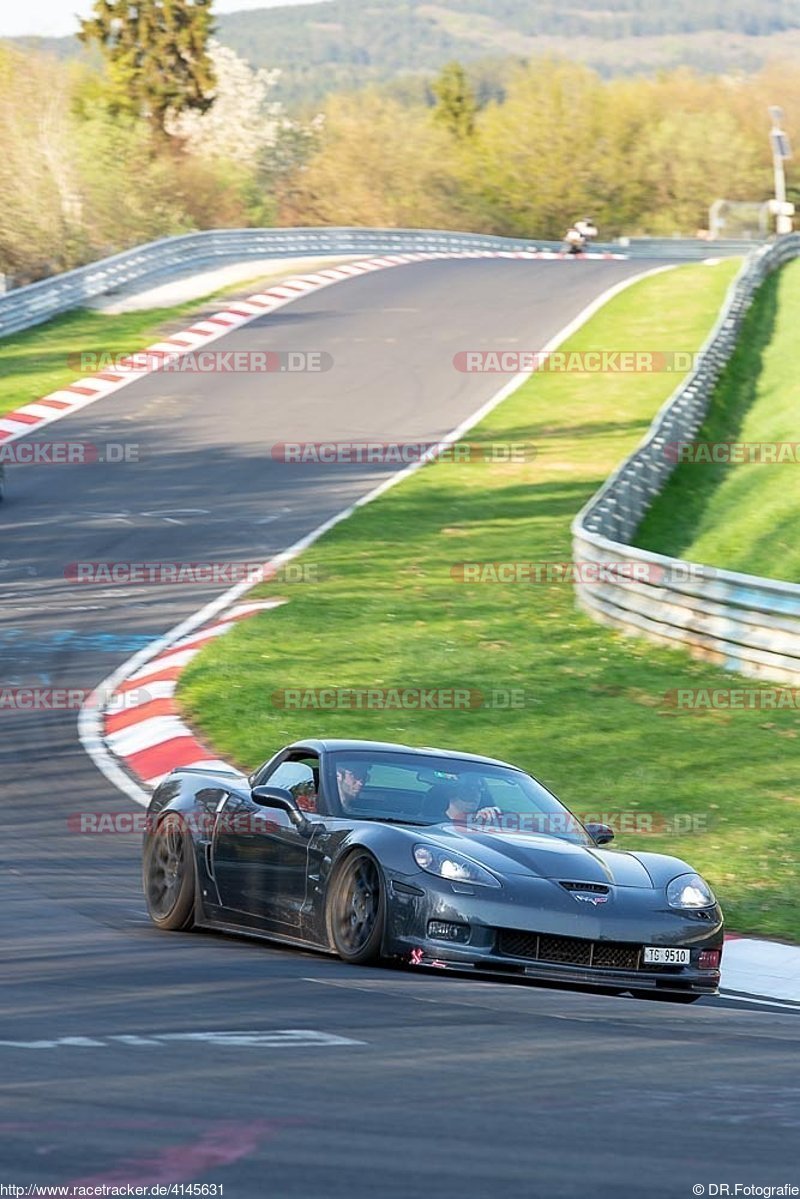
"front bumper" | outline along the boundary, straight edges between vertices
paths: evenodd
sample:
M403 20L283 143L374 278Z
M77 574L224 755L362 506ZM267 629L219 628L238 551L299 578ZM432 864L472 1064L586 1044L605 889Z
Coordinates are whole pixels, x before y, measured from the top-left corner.
M713 995L719 990L720 970L699 967L700 952L723 948L723 920L718 907L702 917L669 909L663 896L654 890L617 887L602 915L586 911L549 879L518 877L501 889L465 888L433 876L419 875L391 878L385 952L420 967L469 971L620 990L678 992ZM647 945L690 949L689 965L644 965L642 950ZM439 925L458 927L463 943L430 932Z

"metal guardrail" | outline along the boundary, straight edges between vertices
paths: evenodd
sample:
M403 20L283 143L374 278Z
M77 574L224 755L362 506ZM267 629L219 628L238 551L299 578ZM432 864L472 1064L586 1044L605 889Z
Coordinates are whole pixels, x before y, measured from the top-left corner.
M595 618L672 646L685 645L693 655L748 676L800 685L800 585L695 564L642 550L629 544L645 514L676 466L675 443L692 441L700 431L720 372L734 350L743 318L758 287L771 272L800 255L800 234L792 234L756 251L746 261L730 289L718 321L698 357L696 368L659 411L646 437L577 516L572 527L575 563L581 565L577 590L579 605Z
M314 227L223 230L204 231L155 241L88 265L0 295L0 338L27 328L132 282L162 280L180 273L226 262L263 257L320 257L403 252L488 252L550 250L560 250L560 243L435 230ZM752 248L753 242L709 242L675 239L635 239L627 245L600 245L596 249L622 252L633 257L693 259L742 253Z

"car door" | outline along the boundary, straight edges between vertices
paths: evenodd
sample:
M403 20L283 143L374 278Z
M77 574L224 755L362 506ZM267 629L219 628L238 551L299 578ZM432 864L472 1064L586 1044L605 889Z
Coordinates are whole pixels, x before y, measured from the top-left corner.
M309 837L300 833L284 811L259 805L250 796L230 795L218 814L212 846L213 869L222 904L233 913L243 913L249 917L248 923L261 923L276 931L298 931L306 898ZM301 757L291 756L279 761L267 777L259 778L259 784L282 787L291 792L300 808L309 813L315 812L319 772L317 757L304 753Z

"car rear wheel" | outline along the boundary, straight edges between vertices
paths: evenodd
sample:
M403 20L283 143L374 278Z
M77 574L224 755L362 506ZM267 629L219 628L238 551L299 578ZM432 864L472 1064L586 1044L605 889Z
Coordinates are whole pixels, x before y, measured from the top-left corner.
M379 960L385 921L385 892L379 867L374 858L366 851L358 851L347 857L329 887L327 906L327 917L330 940L337 953L344 961L354 964L368 964Z
M159 928L172 931L190 929L194 921L195 877L190 838L179 815L170 812L159 824L146 847L143 865L143 880L145 896L150 917Z

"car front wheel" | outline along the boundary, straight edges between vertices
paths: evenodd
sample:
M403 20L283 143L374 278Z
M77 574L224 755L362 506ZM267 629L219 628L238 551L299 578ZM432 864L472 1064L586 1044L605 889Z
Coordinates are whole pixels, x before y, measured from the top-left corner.
M385 891L380 870L376 860L367 851L357 851L348 856L336 873L328 892L327 917L330 940L337 953L344 961L354 964L368 964L379 960L383 936L385 917Z
M173 931L190 929L194 923L195 875L190 838L178 813L168 813L151 836L145 849L143 864L143 884L149 915L158 928Z

